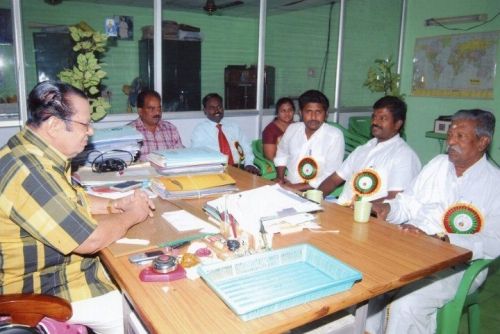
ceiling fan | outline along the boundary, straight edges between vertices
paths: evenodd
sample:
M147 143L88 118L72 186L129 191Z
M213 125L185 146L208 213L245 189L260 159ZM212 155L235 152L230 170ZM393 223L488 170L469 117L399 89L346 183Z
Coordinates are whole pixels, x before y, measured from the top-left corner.
M242 1L234 1L226 3L220 5L216 5L214 0L207 0L205 6L202 8L210 15L214 14L218 9L229 8L227 7L232 7L244 4L244 2Z

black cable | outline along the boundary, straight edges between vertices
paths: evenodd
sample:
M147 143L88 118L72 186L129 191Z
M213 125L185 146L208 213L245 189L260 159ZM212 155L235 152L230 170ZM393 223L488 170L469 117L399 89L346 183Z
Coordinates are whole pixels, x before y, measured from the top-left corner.
M134 157L132 153L125 150L115 149L110 151L102 152L95 150L89 152L89 156L91 152L97 152L100 154L95 158L94 158L91 165L92 167L92 171L98 173L114 171L121 171L131 165L134 160ZM106 155L115 152L121 152L128 153L130 157L130 162L126 163L123 159L119 158L105 158L105 154Z
M500 12L498 12L498 13L488 20L479 24L472 26L468 28L451 28L439 22L440 21L433 18L430 19L430 20L439 26L443 28L448 30L463 31L468 31L484 25L491 22L497 18L500 14Z
M330 5L329 16L328 28L327 37L327 41L325 53L323 61L320 72L320 80L318 84L318 90L323 91L324 89L325 82L328 62L329 51L330 47L331 33L331 25L334 2L333 1Z

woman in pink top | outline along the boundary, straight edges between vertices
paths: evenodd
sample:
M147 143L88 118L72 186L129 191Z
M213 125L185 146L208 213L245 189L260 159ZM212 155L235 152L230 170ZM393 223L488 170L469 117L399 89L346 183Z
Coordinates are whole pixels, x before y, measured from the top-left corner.
M293 120L295 109L293 102L289 97L283 97L278 100L276 104L276 116L274 120L266 126L263 132L262 138L263 142L263 150L264 156L268 159L272 161L276 155L277 147L278 143L288 126Z

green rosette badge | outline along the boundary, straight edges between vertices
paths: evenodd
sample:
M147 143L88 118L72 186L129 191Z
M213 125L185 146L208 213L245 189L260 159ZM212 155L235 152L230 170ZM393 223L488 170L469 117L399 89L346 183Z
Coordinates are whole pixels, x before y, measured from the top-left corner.
M456 203L447 209L443 217L443 225L445 229L448 233L465 234L473 234L479 232L481 229L484 221L482 216L479 210L473 206L469 204L460 203Z
M318 165L316 161L312 158L310 157L306 157L301 160L298 165L298 172L302 179L306 182L307 182L313 179L317 176L318 172Z
M372 169L364 169L359 172L354 176L352 184L353 190L354 193L359 196L368 196L372 195L378 191L381 185L381 181L380 177L376 171Z

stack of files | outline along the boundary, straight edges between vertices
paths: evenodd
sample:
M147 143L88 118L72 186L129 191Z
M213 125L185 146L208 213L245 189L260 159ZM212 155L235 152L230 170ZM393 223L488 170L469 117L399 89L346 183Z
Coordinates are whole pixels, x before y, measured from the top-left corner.
M223 173L227 164L227 156L217 151L207 148L184 148L180 149L161 150L153 152L148 155L148 159L153 167L162 175L200 174L212 174Z
M123 161L128 164L134 161L138 155L140 150L141 144L140 144L143 140L142 134L133 127L129 126L122 126L124 127L119 127L100 129L95 129L93 136L89 137L89 142L83 151L73 159L73 164L80 165L92 165L93 162L98 160L111 158L124 160Z
M164 199L175 199L194 198L237 191L234 179L229 175L225 173L219 173L215 174L200 174L180 176L162 176L154 178L151 185L152 190Z
M309 228L312 225L304 224L311 222L315 218L309 215L304 215L304 213L310 213L322 210L322 207L318 204L302 197L295 193L285 189L276 184L274 185L268 185L246 191L233 194L225 195L215 200L209 201L205 204L204 210L215 219L220 221L222 214L226 212L233 216L242 229L253 234L260 233L263 227L273 227L272 231L266 231L272 233L280 232L278 226L272 226L278 223L284 223L289 227L292 225L302 225Z
M84 187L92 187L107 186L127 181L142 181L146 182L154 177L159 176L155 169L151 167L148 163L136 163L119 172L109 172L97 173L93 172L91 167L85 166L79 168L72 176L73 181Z

